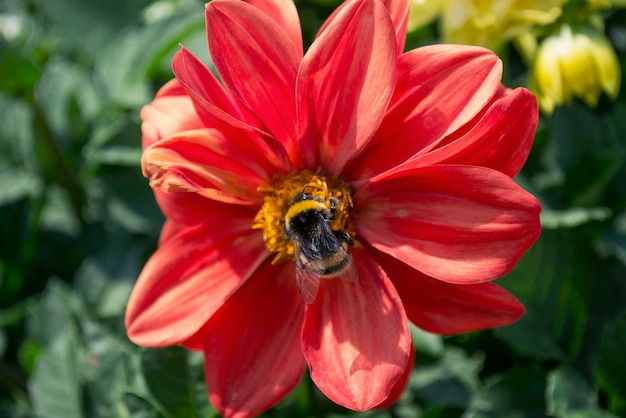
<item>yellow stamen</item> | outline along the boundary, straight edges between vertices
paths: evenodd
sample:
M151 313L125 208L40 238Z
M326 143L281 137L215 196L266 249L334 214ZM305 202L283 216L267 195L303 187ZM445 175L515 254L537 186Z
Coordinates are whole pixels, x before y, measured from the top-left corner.
M349 185L335 176L327 178L318 172L314 173L308 170L302 170L274 180L273 185L260 189L266 193L262 206L254 220L253 228L262 230L266 246L272 252L276 254L272 263L284 260L293 260L294 248L292 242L284 235L284 225L286 216L294 197L306 188L306 192L324 201L327 207L331 208L331 198L335 198L338 203L336 210L336 216L330 226L332 230L348 232L354 239L355 235L349 215L352 204Z

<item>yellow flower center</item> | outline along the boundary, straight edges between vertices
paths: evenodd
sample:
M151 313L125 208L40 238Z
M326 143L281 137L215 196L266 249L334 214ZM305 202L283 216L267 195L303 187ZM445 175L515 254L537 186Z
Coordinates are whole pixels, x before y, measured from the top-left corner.
M284 260L294 260L294 245L285 235L284 231L285 217L295 196L307 189L305 192L323 200L327 207L331 209L331 198L337 199L337 205L334 211L335 215L329 227L334 231L343 231L348 233L354 240L355 234L350 218L350 211L352 204L350 193L350 186L335 176L326 177L319 173L314 173L308 170L290 173L286 176L277 178L271 186L262 188L266 193L263 203L254 220L253 228L262 230L266 246L272 252L276 254L272 263Z

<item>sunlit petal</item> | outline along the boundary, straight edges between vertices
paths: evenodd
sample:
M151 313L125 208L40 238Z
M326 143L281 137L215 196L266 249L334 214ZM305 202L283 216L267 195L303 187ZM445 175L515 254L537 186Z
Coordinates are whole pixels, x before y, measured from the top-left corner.
M258 119L224 88L206 66L182 46L173 59L172 68L178 79L198 109L199 115L207 127L218 129L225 133L236 132L236 137L246 138L247 145L251 153L262 155L278 169L285 169L290 166L289 158L285 149L277 140L265 132ZM295 160L300 157L291 156Z
M291 40L296 50L298 57L302 57L303 53L302 37L299 16L293 0L245 0L249 3L257 7L273 19L285 32Z
M359 281L353 282L339 279L323 280L315 302L307 307L303 332L303 350L311 371L311 377L318 387L334 402L354 410L365 410L378 405L388 397L407 366L412 348L407 319L399 297L388 278L381 268L363 252L355 252L355 260L359 273Z
M515 184L508 176L489 168L470 166L446 166L442 165L411 170L374 182L357 193L353 198L355 209L355 226L359 234L377 249L393 256L432 277L453 283L478 283L494 279L509 272L524 252L534 243L540 232L539 216L540 206L535 198Z
M287 149L290 154L296 153L295 100L295 86L299 57L294 45L287 35L273 19L255 7L238 0L216 0L207 4L206 11L208 41L212 59L225 84L263 123L269 130Z
M146 149L142 158L143 174L150 179L151 186L167 192L194 192L229 203L242 203L257 201L261 199L258 188L267 184L269 179L256 164L256 156L236 147L236 143L223 136L219 131L206 129L184 132L161 141Z
M126 325L129 338L135 343L146 346L159 347L181 343L201 328L205 323L222 305L255 271L268 256L260 232L241 232L242 220L236 219L229 225L223 223L219 229L212 223L193 227L163 243L146 264L132 292L126 311Z
M298 75L297 88L298 122L301 139L301 150L307 166L314 169L320 166L329 174L338 174L347 160L358 154L371 138L381 121L393 90L396 70L395 35L387 11L381 2L366 0L361 2L351 2L338 13L312 45L303 59Z
M461 164L485 166L498 170L512 177L517 174L525 162L530 152L538 120L538 111L537 102L533 94L527 90L519 88L508 92L501 98L497 99L475 125L466 130L460 130L453 133L443 140L440 146L425 154L417 156L405 164L392 168L390 172L402 171L415 167L427 166L437 164Z
M500 89L501 63L496 55L486 49L468 46L450 45L433 45L413 50L401 56L398 60L398 76L393 96L380 127L362 154L350 164L347 169L354 178L367 178L389 169L431 149L436 147L437 143L466 124L486 110L486 106L491 102Z

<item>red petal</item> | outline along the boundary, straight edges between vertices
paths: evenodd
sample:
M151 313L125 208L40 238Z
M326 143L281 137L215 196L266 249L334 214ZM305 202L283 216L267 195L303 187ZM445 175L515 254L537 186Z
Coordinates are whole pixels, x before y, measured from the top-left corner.
M400 56L403 52L405 42L409 11L409 6L412 0L383 0L388 10L394 26L395 30L397 49L397 55Z
M156 94L154 98L159 98L171 96L186 96L187 94L184 88L177 79L174 78L169 81L160 88Z
M203 123L196 111L193 103L176 80L172 80L159 90L154 100L148 105L143 107L140 114L142 121L142 147L144 149L161 139L182 131L197 129L204 127ZM175 93L184 93L182 95Z
M302 138L301 148L307 166L311 168L321 167L328 174L338 174L347 160L357 154L367 143L379 125L392 93L396 70L395 35L388 13L382 3L372 0L350 2L329 22L325 30L314 42L303 59L298 76L297 90L299 131Z
M215 201L200 197L202 201L192 200L188 201L182 200L173 200L177 203L184 202L188 207L181 205L179 209L181 213L176 216L170 216L166 213L167 217L162 230L159 240L163 242L167 241L177 235L189 233L190 230L198 228L213 228L223 231L227 234L238 234L250 231L253 219L258 209L245 206L233 205ZM187 197L199 196L193 193L166 193L161 191L155 190L159 204L162 195ZM167 208L174 213L175 207ZM216 233L217 240L221 236Z
M300 346L301 329L304 315L304 305L295 287L293 265L287 264L273 265L266 263L239 289L209 321L205 337L205 362L206 377L211 403L225 417L253 417L276 404L297 385L305 370L306 364Z
M247 119L244 114L244 110L230 94L222 86L215 77L201 61L185 48L181 46L179 51L175 55L172 61L172 67L173 71L180 83L185 89L189 95L203 111L217 119L243 129L254 130L253 121Z
M229 138L231 132L236 133L236 136L245 137L250 153L263 156L277 168L284 171L291 166L284 147L274 138L258 127L259 123L254 115L229 94L215 78L213 74L192 54L182 46L172 60L172 68L178 79L200 111L200 116L204 122L205 126L219 129Z
M406 36L406 31L408 20L408 16L410 0L383 0L392 21L395 30L397 51L397 55L400 56L403 52ZM350 1L345 1L335 9L319 30L316 39L325 31L327 27L344 8L350 5L354 0Z
M385 409L396 403L401 396L405 390L408 384L413 371L413 369L415 358L415 349L411 346L410 356L405 371L393 387L387 399L380 404L375 407L378 409Z
M226 137L216 130L206 129L185 132L160 141L145 150L142 160L143 175L150 179L150 186L169 192L195 192L213 199L229 203L244 204L262 200L262 195L258 188L267 184L272 179L256 162L256 156L237 146L237 141Z
M452 137L459 135L458 139L446 139L447 144L430 152L416 158L407 164L395 170L405 170L409 168L443 163L448 164L462 164L486 166L502 172L512 177L519 172L527 158L531 148L538 119L538 111L537 102L533 94L525 89L519 88L509 92L503 97L495 101L480 120L469 131L451 134Z
M483 112L499 91L502 67L500 60L493 52L482 48L456 45L432 45L413 50L398 58L398 75L395 90L391 102L379 129L362 154L348 168L351 177L365 179L387 170L435 147L438 141L455 131Z
M196 193L190 192L164 192L159 189L153 189L158 204L161 210L168 220L184 225L190 225L206 223L208 216L215 217L217 216L223 218L227 223L230 218L253 219L259 207L235 205L219 202Z
M399 259L425 274L444 281L463 284L488 281L508 273L522 255L538 238L540 231L539 215L541 206L534 197L522 189L506 175L486 167L462 166L434 166L415 169L377 180L357 192L353 198L354 206L354 223L357 233L376 248Z
M509 119L509 126L501 128L513 133L499 140L497 144L485 157L480 164L500 171L512 177L518 173L526 161L531 149L538 121L538 107L536 97L526 89L515 89L508 100L496 103L497 109L494 111L505 113L514 112L519 113L519 117ZM483 132L478 131L472 134L477 136Z
M301 58L303 54L302 37L300 23L296 6L293 0L247 0L247 2L257 7L274 20L285 32L291 40L296 50L297 55Z
M285 32L267 15L255 7L237 0L216 0L207 4L206 13L208 41L212 59L224 82L234 93L265 125L269 130L287 149L290 155L296 151L295 112L295 84L299 58L294 45Z
M189 225L182 225L172 220L166 219L161 230L161 233L159 237L159 246L163 245L167 241L171 239L177 235L184 232Z
M126 325L129 338L138 345L157 347L174 345L182 342L198 331L204 324L257 268L269 256L263 242L262 234L258 231L242 233L250 228L251 219L245 220L234 219L229 223L216 224L212 222L194 227L172 237L162 244L145 266L136 283L127 306ZM212 219L209 212L206 219Z
M412 347L407 319L399 297L383 270L362 251L354 251L355 262L359 272L359 280L355 282L337 279L326 279L322 281L319 294L313 304L307 306L303 331L303 350L311 371L311 377L318 387L333 401L348 408L360 411L375 407L389 396L394 386L406 369Z
M484 283L463 285L447 283L431 278L413 269L406 264L392 257L373 250L377 260L392 280L402 300L408 316L411 321L422 329L431 332L445 335L470 332L500 326L508 325L518 320L526 312L522 304L512 295L500 287L492 283Z

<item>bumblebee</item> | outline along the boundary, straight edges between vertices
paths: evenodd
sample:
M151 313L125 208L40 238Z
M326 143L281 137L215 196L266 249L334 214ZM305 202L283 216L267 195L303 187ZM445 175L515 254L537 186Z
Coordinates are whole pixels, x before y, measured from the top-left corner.
M338 277L350 281L355 281L359 278L350 253L349 246L354 244L352 237L345 231L333 231L330 226L335 217L339 202L336 198L330 197L330 207L327 206L324 200L307 192L307 186L294 197L285 215L284 234L294 244L294 259L296 267L296 283L301 295L306 303L312 303L316 296L319 288L320 278Z

